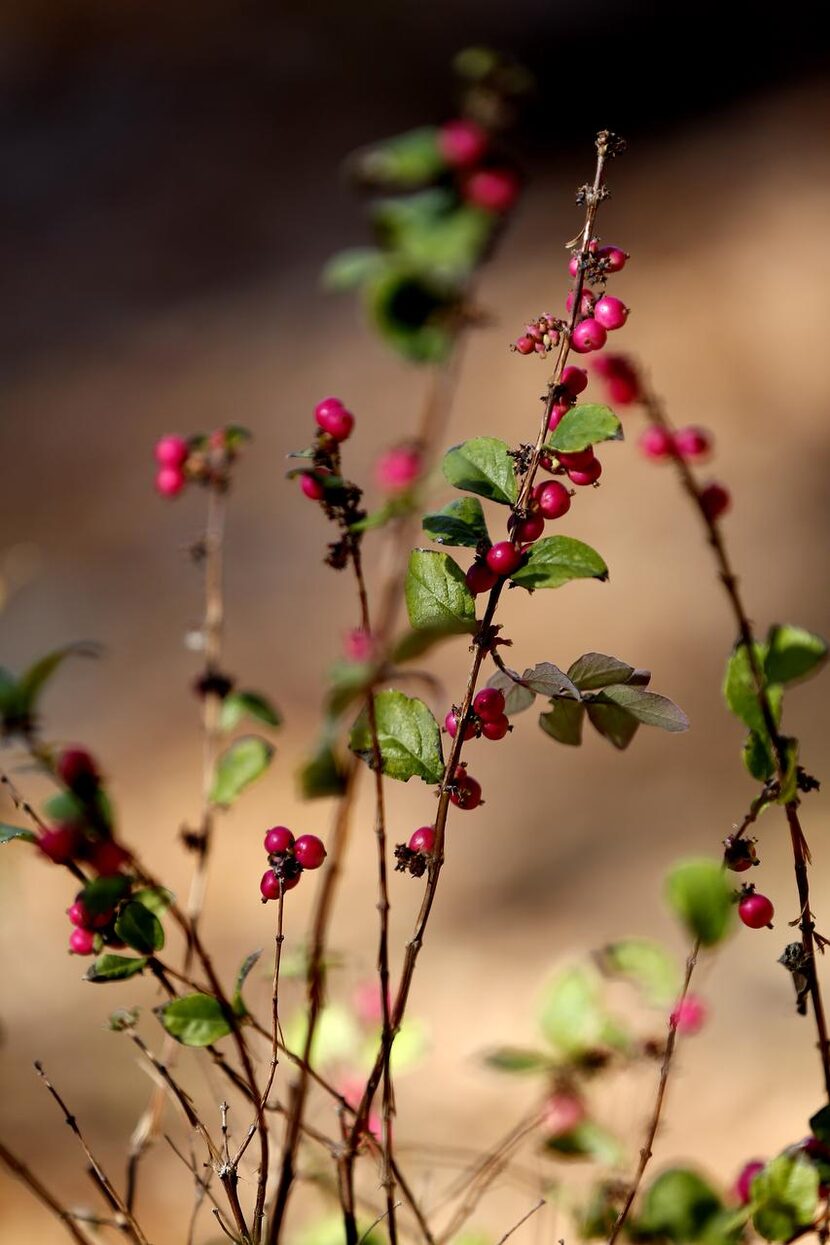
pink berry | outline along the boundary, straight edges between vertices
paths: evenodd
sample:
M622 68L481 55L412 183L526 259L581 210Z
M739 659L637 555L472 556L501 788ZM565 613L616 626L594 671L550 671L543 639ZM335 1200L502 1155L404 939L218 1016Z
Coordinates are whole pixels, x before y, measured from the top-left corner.
M161 496L168 497L173 497L180 493L186 484L186 478L183 472L179 467L166 466L160 468L156 475L155 482L156 489Z
M91 791L99 784L99 773L96 763L90 753L82 748L67 748L60 753L55 763L55 771L58 777L71 791Z
M568 268L571 276L576 279L580 264L580 253L571 257ZM587 249L589 253L595 253L598 245L596 240L592 239L589 244Z
M739 1174L734 1186L734 1196L742 1205L746 1205L751 1200L751 1187L754 1177L765 1168L766 1164L764 1160L756 1159L746 1163Z
M455 738L458 728L458 718L454 712L450 710L445 717L444 723L445 729L451 738ZM464 732L464 740L471 740L475 735L476 729L474 721L469 721Z
M674 441L671 433L666 429L656 426L650 426L644 431L639 440L638 445L644 456L653 461L664 461L672 457Z
M354 425L354 417L343 405L339 399L329 398L319 403L315 409L315 418L319 427L336 441L340 442L346 440L352 432Z
M548 429L552 430L556 428L562 419L573 406L575 400L570 393L565 392L562 397L556 400L552 406L548 420Z
M522 544L530 543L536 540L544 532L545 520L541 513L530 515L518 523L515 530L515 539Z
M470 592L475 596L491 590L498 581L498 574L491 570L485 562L476 560L466 572L465 581Z
M738 907L738 913L741 921L749 928L758 929L770 926L774 915L774 907L772 903L766 896L754 892L746 895L740 900Z
M306 834L296 839L294 846L294 857L306 869L313 870L321 867L325 860L327 855L323 842L316 835Z
M581 291L580 304L580 314L583 316L590 316L594 308L595 298L596 297L590 288L586 287ZM569 291L566 301L566 308L568 313L572 312L574 304L575 290Z
M707 1017L707 1009L705 1004L697 995L689 994L675 1007L670 1016L670 1023L681 1035L692 1036L700 1032Z
M589 317L578 324L574 329L571 342L572 348L578 353L588 353L603 348L607 339L607 331L594 317Z
M523 335L517 339L514 345L515 351L523 355L528 355L534 351L536 344L533 338L527 335Z
M455 788L452 792L450 798L452 803L463 810L472 810L481 803L481 787L477 780L468 775L465 770L461 769L455 775Z
M629 405L637 401L640 396L640 390L638 380L633 376L618 375L611 378L608 382L608 389L610 400L617 406Z
M345 405L341 399L333 396L329 396L321 400L315 407L315 417L320 427L320 418L324 419L331 415L345 409Z
M707 430L696 426L690 426L678 430L675 435L675 443L678 453L685 459L689 461L697 461L708 456L712 447L711 437Z
M545 1105L544 1112L543 1126L548 1136L557 1137L565 1135L573 1130L586 1118L586 1108L582 1099L573 1093L561 1091L552 1094Z
M619 248L614 246L606 246L596 250L596 259L605 261L605 271L610 273L619 272L624 267L629 256L626 252Z
M421 457L417 449L412 446L397 446L386 451L379 459L375 471L376 481L381 489L388 494L395 494L405 491L419 478L421 464Z
M269 829L264 838L264 848L270 854L281 854L290 851L295 841L292 833L286 826L276 826Z
M482 729L482 734L486 739L497 741L502 739L506 736L510 729L509 719L503 713L500 717L483 722Z
M314 501L321 501L325 495L325 486L316 476L310 473L305 473L300 476L300 484L301 490L306 497Z
M104 840L94 845L90 853L90 863L94 871L101 877L116 876L129 861L129 853L112 840Z
M716 482L712 482L704 487L700 496L701 503L705 516L711 521L716 521L731 508L731 496L725 487Z
M446 162L456 168L466 168L479 162L487 149L488 143L488 134L484 129L473 121L465 119L457 119L449 122L442 126L438 134L438 147Z
M571 507L571 497L567 489L560 481L552 480L540 484L534 492L541 512L546 519L556 519L565 515Z
M557 452L557 456L559 463L567 469L582 470L589 470L595 461L595 454L593 448L589 446L585 449L580 451L566 452Z
M522 553L509 541L501 541L491 546L486 555L486 561L489 569L501 577L510 576L521 564L523 557Z
M376 648L375 640L371 633L362 628L354 628L345 634L343 647L344 655L348 661L361 663L370 661L374 656Z
M586 370L575 366L569 365L564 368L561 379L561 384L574 396L578 395L586 389L588 384L588 376Z
M472 203L488 211L500 214L505 213L511 209L517 198L520 186L518 177L512 170L504 168L481 169L469 177L465 184L465 196Z
M161 437L155 447L154 454L157 463L162 467L180 468L189 456L189 443L184 437L173 435Z
M262 876L260 884L260 890L264 899L269 900L273 900L278 898L280 893L280 882L276 875L272 869L268 869Z
M626 322L630 309L618 298L609 295L605 295L595 303L593 314L597 321L607 330L615 330L621 328Z
M45 831L39 836L37 845L42 853L55 864L65 864L71 861L78 852L81 842L80 834L78 828L72 825L63 825Z
M602 466L599 460L595 459L587 467L579 469L569 469L567 473L570 480L574 485L581 486L586 486L594 484L599 478L602 472Z
M69 937L69 946L72 953L81 956L88 956L93 954L95 949L95 934L90 930L79 928L74 928Z
M434 847L435 835L434 828L430 826L425 826L416 830L409 839L408 846L411 851L421 852L427 854L431 853Z
M505 714L505 695L499 688L487 687L480 690L476 695L473 702L473 710L484 722L497 720Z
M89 913L83 901L79 899L74 902L67 910L70 921L76 927L87 930L103 929L109 924L112 918L112 912L93 914Z

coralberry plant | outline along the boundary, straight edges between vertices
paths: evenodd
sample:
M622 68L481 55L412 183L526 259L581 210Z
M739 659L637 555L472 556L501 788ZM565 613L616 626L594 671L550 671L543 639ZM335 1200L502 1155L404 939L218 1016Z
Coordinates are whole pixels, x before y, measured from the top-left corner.
M630 359L604 351L611 334L628 331L622 284L629 254L598 234L609 165L624 145L608 130L597 134L594 176L576 195L583 222L570 244L560 311L531 315L511 350L551 368L527 441L507 443L493 426L438 456L458 379L458 345L481 318L473 302L474 280L497 241L522 187L503 134L528 83L521 68L480 48L460 56L460 114L357 154L350 169L366 191L377 245L341 254L326 269L331 285L355 288L384 340L428 375L423 417L408 439L381 449L373 476L381 501L372 509L349 461L361 433L360 394L309 396L308 445L290 454L289 487L327 535L322 561L354 583L355 611L327 687L319 741L298 775L309 810L303 824L250 827L265 851L248 893L274 917L269 1009L264 1020L254 999L259 950L246 957L232 986L223 981L201 931L207 879L222 813L270 769L280 714L267 694L244 686L224 667L224 515L250 434L234 425L196 436L165 434L155 446L157 491L167 500L198 486L206 499L205 531L189 552L203 579L204 617L188 641L200 664L193 682L203 744L203 804L181 840L194 857L190 895L180 902L131 844L110 797L106 763L82 746L51 743L40 710L41 694L64 660L90 648L71 645L0 681L3 742L54 786L41 812L8 766L1 779L22 823L2 826L2 842L20 841L67 875L67 936L71 955L88 960L86 982L130 981L140 1003L152 984L163 996L145 1021L138 1006L113 1012L110 1027L132 1043L157 1085L132 1135L123 1180L95 1155L72 1111L39 1063L36 1070L81 1145L103 1208L70 1210L4 1141L0 1158L81 1245L108 1233L145 1245L143 1155L164 1131L184 1176L182 1217L169 1239L207 1239L197 1216L207 1200L222 1236L243 1245L294 1239L293 1194L306 1171L338 1208L333 1238L350 1245L405 1236L436 1245L456 1239L488 1188L530 1139L552 1160L579 1157L599 1172L588 1201L562 1194L582 1238L739 1243L752 1225L768 1241L787 1241L824 1228L830 1179L830 1104L810 1119L811 1134L769 1161L744 1164L731 1203L689 1169L672 1169L644 1187L678 1039L706 1031L707 1004L691 987L698 959L741 922L752 939L780 926L751 831L765 809L782 806L790 829L798 900L798 937L779 956L795 985L797 1010L815 1021L826 1089L830 1092L827 1034L815 956L824 943L814 926L799 802L817 783L800 764L798 743L780 731L783 690L821 665L827 646L802 628L777 625L762 644L754 637L720 527L730 501L724 485L699 482L694 469L713 449L705 428L674 429ZM650 423L639 444L650 459L674 464L703 521L739 634L724 683L727 701L749 731L743 758L759 789L744 818L725 835L723 858L682 861L670 873L666 894L692 940L684 973L661 946L639 938L621 939L558 971L543 995L538 1049L486 1043L483 1062L505 1074L537 1077L534 1103L495 1147L477 1156L437 1208L416 1193L396 1111L395 1079L420 1044L409 996L441 890L444 860L470 851L463 833L488 799L487 760L539 700L538 726L555 744L576 747L587 724L622 751L644 725L682 733L687 717L674 702L650 689L650 671L599 651L514 657L499 608L508 590L546 611L549 590L609 577L602 555L563 528L577 525L601 480L600 445L609 471L621 470L622 408L642 407ZM362 829L354 815L357 790L371 779L377 896L376 973L344 1002L332 981L331 922L348 848ZM657 1092L635 1176L591 1088L605 1077L650 1060L660 1066ZM424 700L407 692L414 663L448 640L459 649L455 693ZM183 1089L175 1060L185 1046L209 1062L224 1096L205 1105ZM390 824L387 783L416 779L427 788L415 825ZM391 936L389 913L403 886L420 900L412 933L402 948ZM621 1019L606 985L610 980L636 989L643 1023ZM303 940L289 892L314 886L311 928ZM391 569L370 589L364 567L382 543ZM609 404L584 399L593 374L608 388ZM285 1004L293 978L304 983L304 1001L292 1013ZM184 1135L169 1135L161 1120L173 1103ZM332 801L332 829L322 830L318 802Z

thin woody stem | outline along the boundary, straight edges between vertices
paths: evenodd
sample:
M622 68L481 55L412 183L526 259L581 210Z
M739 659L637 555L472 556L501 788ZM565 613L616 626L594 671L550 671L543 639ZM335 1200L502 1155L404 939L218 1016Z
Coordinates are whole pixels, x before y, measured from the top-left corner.
M71 1239L78 1245L91 1245L91 1238L79 1228L71 1213L43 1184L24 1162L20 1159L0 1141L0 1160L12 1175L21 1181L30 1191L64 1226Z

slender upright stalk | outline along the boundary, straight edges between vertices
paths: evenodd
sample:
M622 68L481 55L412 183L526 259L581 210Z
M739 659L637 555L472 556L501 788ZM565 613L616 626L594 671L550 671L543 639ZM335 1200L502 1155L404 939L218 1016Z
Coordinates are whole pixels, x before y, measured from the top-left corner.
M52 1194L27 1165L0 1141L0 1160L12 1175L19 1179L46 1208L63 1224L68 1234L77 1245L92 1245L91 1239L74 1221L70 1211Z

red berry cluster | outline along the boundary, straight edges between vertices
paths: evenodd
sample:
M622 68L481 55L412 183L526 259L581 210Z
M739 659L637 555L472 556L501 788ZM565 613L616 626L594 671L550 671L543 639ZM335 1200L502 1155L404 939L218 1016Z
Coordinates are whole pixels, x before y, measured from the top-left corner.
M588 353L601 350L607 340L607 333L623 327L629 314L629 308L618 298L604 293L608 275L621 271L628 258L627 253L614 246L599 247L597 239L592 239L584 257L581 252L574 253L569 264L570 275L576 279L582 268L583 278L578 308L570 342L571 349L578 353ZM560 334L567 328L564 322L546 314L537 321L526 325L526 332L514 342L511 348L518 353L526 355L534 352L543 355L559 342ZM567 313L572 316L577 289L571 289L566 300Z
M80 894L66 911L73 927L69 937L69 948L71 953L80 956L89 956L101 950L104 945L121 950L126 944L115 934L114 927L116 910L112 909L98 913L90 913Z
M269 867L263 875L259 886L264 901L279 899L280 893L293 889L299 882L304 871L320 868L324 862L327 854L323 843L316 835L306 834L296 838L286 826L276 826L267 831L264 840L264 846L268 855Z
M493 214L504 215L514 206L522 185L515 170L493 159L491 149L491 136L485 128L467 117L449 121L441 127L438 133L438 148L445 161L460 176L460 194L471 204Z
M311 501L320 502L326 495L325 479L336 474L332 459L336 457L339 445L350 436L354 428L355 418L339 398L330 396L320 401L315 407L314 416L319 432L313 455L314 465L311 470L302 472L299 477L301 490Z
M187 438L177 435L167 435L160 438L156 444L154 453L158 468L155 480L156 489L164 497L176 497L189 482L224 488L228 486L230 466L237 456L241 444L248 436L246 431L236 426L228 426L216 430L209 434L200 434Z
M509 346L512 351L524 355L528 355L534 352L541 355L547 354L551 349L559 344L562 331L565 327L564 322L554 317L549 313L545 313L536 320L525 325L526 332Z
M38 838L37 845L42 854L55 864L64 865L75 863L88 864L98 877L116 876L129 862L129 853L103 832L107 829L101 822L101 817L90 817L100 792L100 773L94 758L84 748L72 747L62 751L55 761L55 775L77 799L78 805L77 813L73 818L41 832Z
M495 741L503 739L512 728L505 712L505 696L499 689L487 687L477 693L473 702L472 712L466 723L463 737L465 741L479 737ZM454 707L446 715L444 725L446 731L453 739L457 735L459 723L459 711Z

